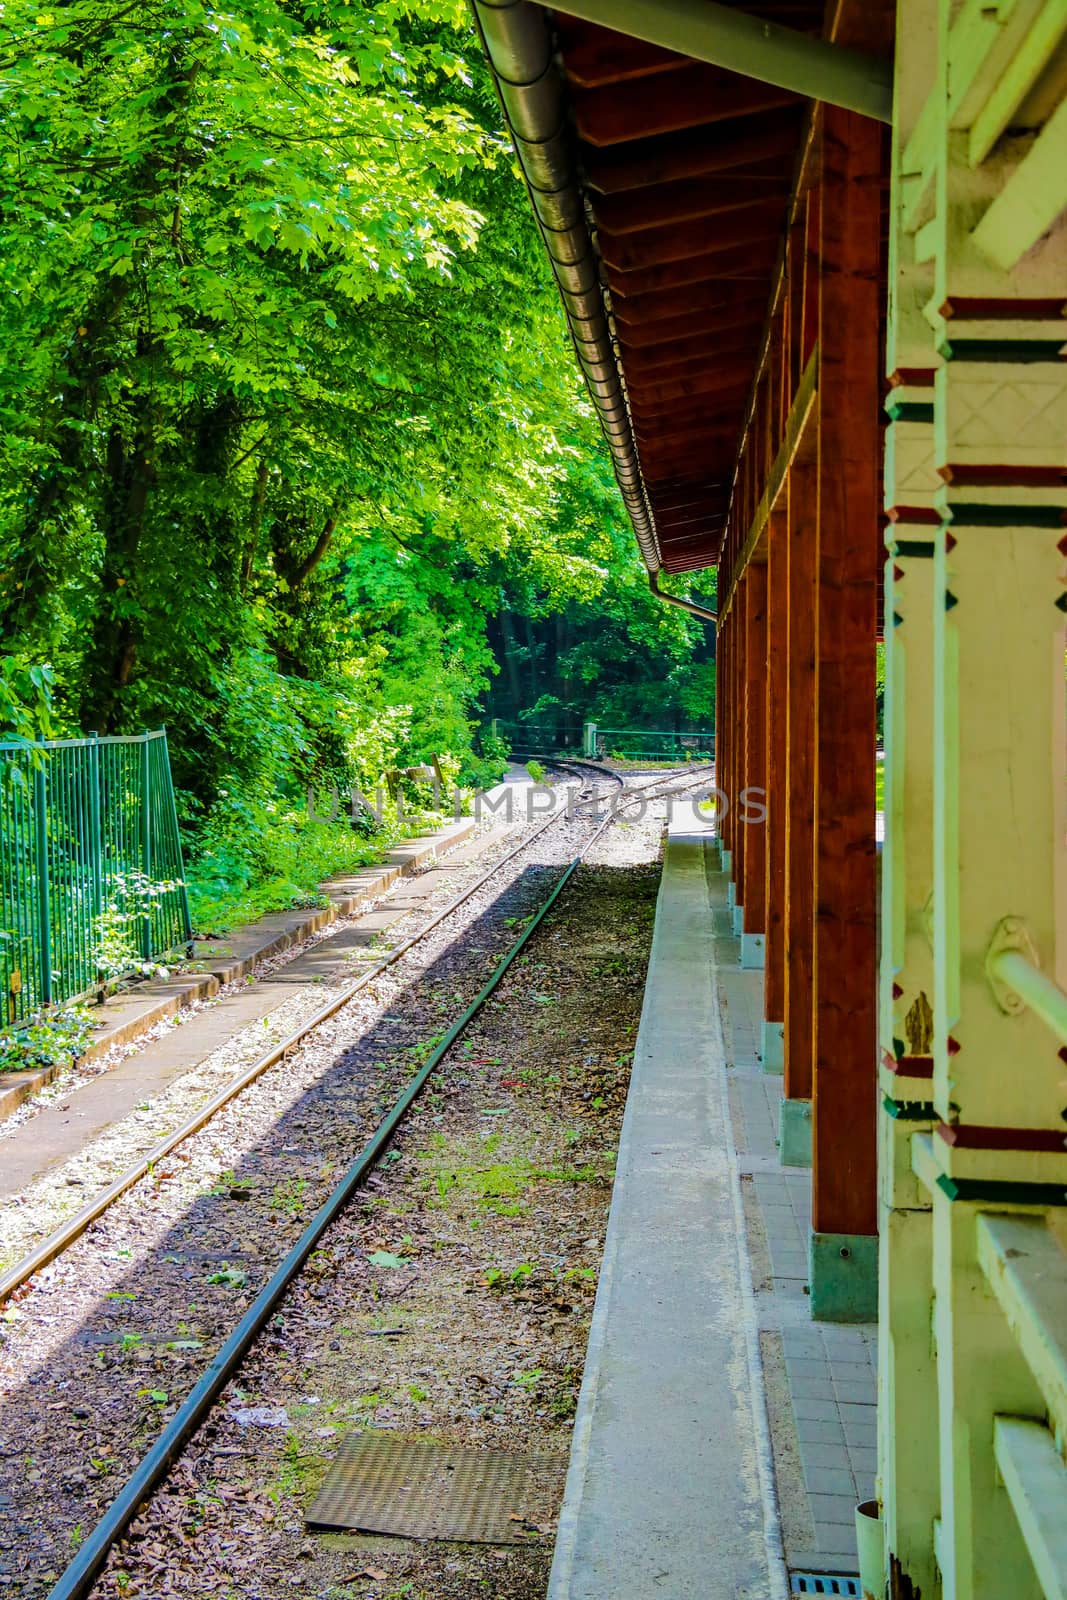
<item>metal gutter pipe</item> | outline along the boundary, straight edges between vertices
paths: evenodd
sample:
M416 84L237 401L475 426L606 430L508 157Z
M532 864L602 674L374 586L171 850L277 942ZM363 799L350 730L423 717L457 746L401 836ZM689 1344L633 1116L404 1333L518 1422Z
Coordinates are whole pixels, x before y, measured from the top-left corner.
M662 567L654 522L643 481L626 397L607 318L600 273L571 156L564 89L553 56L552 41L543 8L526 0L472 0L473 12L568 319L572 340L612 456L615 474L649 573L654 574Z
M653 594L665 602L682 609L702 620L713 622L717 622L718 612L702 606L686 598L675 596L664 591L659 586L659 571L649 571L649 586Z
M572 15L690 57L890 124L892 119L893 63L772 23L710 0L567 0L562 9Z

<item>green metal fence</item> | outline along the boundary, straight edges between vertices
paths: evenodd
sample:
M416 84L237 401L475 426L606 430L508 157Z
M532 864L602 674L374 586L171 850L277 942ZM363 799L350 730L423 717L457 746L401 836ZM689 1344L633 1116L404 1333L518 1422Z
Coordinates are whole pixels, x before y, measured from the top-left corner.
M670 731L606 728L596 724L589 724L596 753L603 756L616 755L630 760L683 761L714 757L715 752L715 730Z
M119 917L132 933L138 959L150 961L190 939L191 929L166 737L162 730L135 736L0 744L0 982L5 1003L0 1025L22 1022L42 1008L88 994L101 982L101 950L107 925Z

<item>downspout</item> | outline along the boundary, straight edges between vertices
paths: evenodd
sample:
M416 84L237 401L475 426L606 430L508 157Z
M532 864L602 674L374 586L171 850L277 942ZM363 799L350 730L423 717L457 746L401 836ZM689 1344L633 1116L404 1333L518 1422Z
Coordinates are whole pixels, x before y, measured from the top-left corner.
M653 517L643 482L626 396L607 318L600 273L571 156L563 85L553 57L552 43L543 8L526 0L472 0L474 15L567 316L571 337L612 456L615 475L649 572L654 575L662 566Z
M664 591L659 586L659 571L649 571L649 586L653 594L663 601L675 606L704 621L717 622L717 612L702 606L686 598L675 596Z

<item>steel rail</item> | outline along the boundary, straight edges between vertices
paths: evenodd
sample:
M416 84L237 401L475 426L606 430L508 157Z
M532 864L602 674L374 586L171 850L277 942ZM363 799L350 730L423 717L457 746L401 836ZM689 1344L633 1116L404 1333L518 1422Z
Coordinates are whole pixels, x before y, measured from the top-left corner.
M181 1144L205 1126L227 1104L300 1045L308 1035L343 1008L440 925L522 852L531 847L546 830L582 808L582 801L553 813L545 822L432 917L426 924L398 945L375 965L295 1028L286 1038L266 1051L197 1110L46 1237L0 1276L0 1306L19 1288L72 1245L101 1215ZM635 797L644 791L635 788Z
M50 1592L47 1600L87 1600L113 1546L126 1532L145 1499L157 1488L209 1411L326 1230L342 1212L380 1158L406 1114L433 1073L487 1001L560 896L590 848L619 815L616 810L603 819L560 875L546 899L499 963L477 996L449 1029L397 1100L292 1248L281 1262L201 1377L97 1523ZM633 801L658 797L636 794Z
M564 809L552 815L530 835L439 911L425 925L394 948L374 966L310 1016L280 1042L268 1050L175 1129L156 1144L135 1163L63 1223L0 1277L0 1306L33 1275L54 1260L117 1200L180 1144L204 1127L224 1106L299 1046L310 1033L327 1021L441 924L523 851L535 843L546 830L568 814Z

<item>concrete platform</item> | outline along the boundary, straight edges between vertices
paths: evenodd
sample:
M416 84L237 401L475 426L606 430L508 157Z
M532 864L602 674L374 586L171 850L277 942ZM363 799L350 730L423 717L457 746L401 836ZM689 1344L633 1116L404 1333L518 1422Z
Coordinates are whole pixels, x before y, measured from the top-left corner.
M763 1071L761 1054L763 974L742 966L717 845L700 822L680 810L668 841L644 1002L548 1600L783 1600L795 1575L847 1577L857 1571L852 1512L857 1501L872 1497L875 1466L875 1329L813 1324L807 1290L811 1172L781 1167L777 1146L781 1078Z
M725 1056L713 974L713 932L701 832L680 815L667 849L641 1023L550 1587L550 1600L776 1600L786 1594L759 1372L755 1307L742 1240L739 1185L727 1104Z

